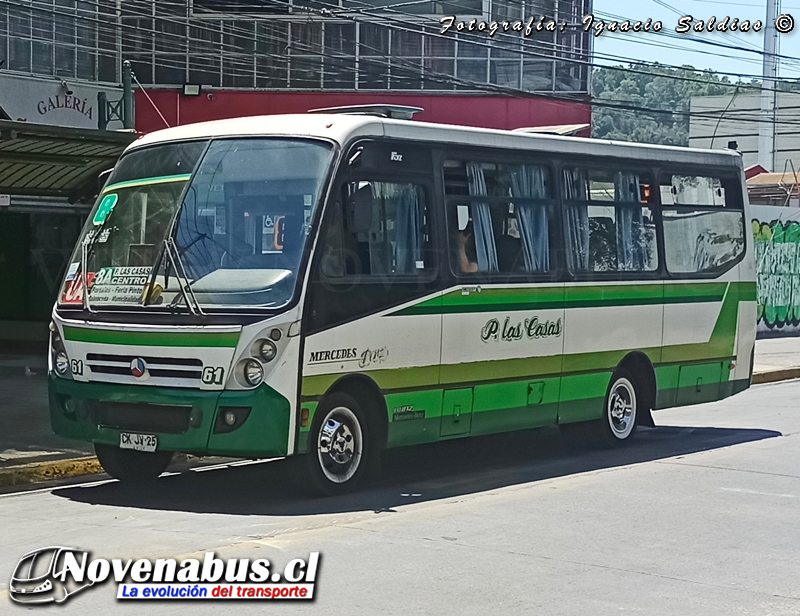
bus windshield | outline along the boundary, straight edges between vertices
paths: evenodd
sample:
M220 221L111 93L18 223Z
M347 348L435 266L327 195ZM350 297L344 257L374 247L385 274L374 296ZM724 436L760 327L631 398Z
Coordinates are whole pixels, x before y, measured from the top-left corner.
M68 269L59 303L86 304L93 308L115 305L185 305L189 300L182 286L188 285L193 298L201 307L232 306L275 308L287 303L293 294L311 217L318 201L332 156L332 146L322 141L282 138L243 138L165 144L133 151L121 159L90 215Z

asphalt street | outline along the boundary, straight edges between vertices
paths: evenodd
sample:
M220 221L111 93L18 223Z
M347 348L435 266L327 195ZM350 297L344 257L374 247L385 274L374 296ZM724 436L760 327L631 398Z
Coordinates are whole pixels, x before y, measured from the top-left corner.
M293 490L284 461L190 471L163 477L151 486L129 488L112 481L66 485L0 496L0 612L22 613L8 597L8 580L20 556L34 549L52 545L86 548L100 558L199 558L209 549L222 558L266 558L281 566L314 550L322 553L314 602L179 602L151 604L116 601L115 583L89 588L69 598L58 613L92 614L162 612L181 614L258 613L409 614L706 615L799 615L800 605L800 381L758 386L722 402L657 412L657 428L642 431L629 447L602 451L564 443L555 428L399 450L388 455L384 475L357 494L333 499L312 500Z

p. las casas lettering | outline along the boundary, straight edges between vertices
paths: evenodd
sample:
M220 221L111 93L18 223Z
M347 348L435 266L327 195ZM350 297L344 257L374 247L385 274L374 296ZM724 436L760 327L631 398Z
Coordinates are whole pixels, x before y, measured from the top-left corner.
M550 320L541 320L535 316L512 324L510 317L506 317L502 325L497 318L490 319L481 330L481 338L483 342L496 341L517 341L524 338L533 339L561 336L562 330L562 322L560 318L554 321Z

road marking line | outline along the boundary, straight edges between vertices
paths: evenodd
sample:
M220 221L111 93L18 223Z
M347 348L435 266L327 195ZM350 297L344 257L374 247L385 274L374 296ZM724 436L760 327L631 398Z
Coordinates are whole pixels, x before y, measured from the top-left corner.
M756 495L763 496L773 496L787 498L799 498L800 496L793 494L785 494L765 492L741 488L721 488L722 491L733 492L739 493Z

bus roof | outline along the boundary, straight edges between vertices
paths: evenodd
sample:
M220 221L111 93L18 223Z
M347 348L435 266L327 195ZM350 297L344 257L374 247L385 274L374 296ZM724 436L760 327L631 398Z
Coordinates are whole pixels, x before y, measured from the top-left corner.
M711 150L674 146L667 146L491 129L432 123L410 120L398 120L366 115L332 114L288 114L244 117L188 124L149 133L129 146L128 150L164 142L220 137L251 136L286 136L326 138L342 145L357 137L382 137L466 146L513 149L564 154L587 155L692 164L742 167L742 155L732 150Z

